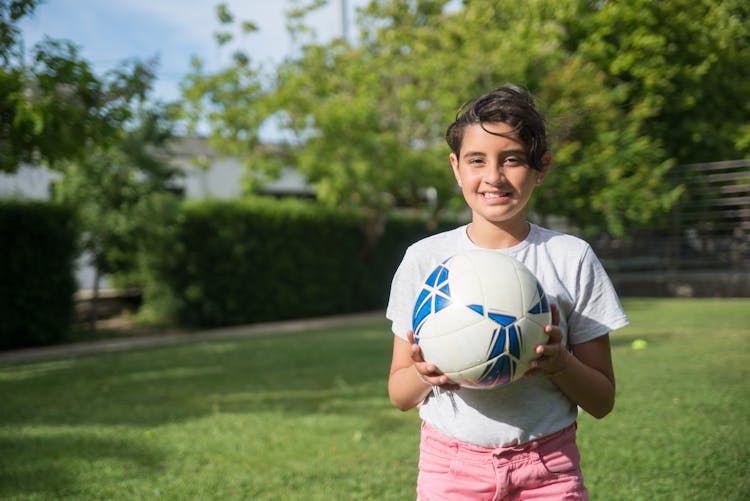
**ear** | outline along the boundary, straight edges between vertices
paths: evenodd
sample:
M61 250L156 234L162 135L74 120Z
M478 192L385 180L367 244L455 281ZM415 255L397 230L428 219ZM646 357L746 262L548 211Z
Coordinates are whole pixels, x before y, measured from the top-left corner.
M458 158L454 153L450 153L449 158L454 175L454 176L459 187L462 186L460 174Z
M542 158L542 170L537 173L536 184L540 185L547 174L551 165L553 157L551 151L546 151Z

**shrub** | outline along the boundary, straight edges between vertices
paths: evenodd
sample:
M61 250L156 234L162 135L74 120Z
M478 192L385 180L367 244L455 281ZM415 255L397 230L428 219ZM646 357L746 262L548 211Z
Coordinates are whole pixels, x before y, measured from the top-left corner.
M46 202L12 201L0 201L0 306L0 349L6 349L49 344L65 341L69 333L73 312L73 297L76 287L73 270L76 253L77 232L74 214L70 208Z
M327 209L308 202L254 199L242 201L212 201L190 202L184 206L181 218L172 232L165 232L166 238L155 239L148 251L149 285L145 292L146 307L159 311L155 316L188 326L218 326L362 311L382 307L386 301L391 278L407 244L427 231L424 221L397 218L392 221L374 248L368 247L364 232L365 219L356 213Z

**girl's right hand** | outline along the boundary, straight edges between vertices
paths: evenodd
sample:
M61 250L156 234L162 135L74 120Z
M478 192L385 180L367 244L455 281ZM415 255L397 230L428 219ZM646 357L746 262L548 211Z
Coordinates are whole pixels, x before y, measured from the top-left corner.
M421 349L414 339L414 335L413 331L408 331L407 336L410 346L412 360L418 375L424 382L433 386L437 386L449 391L457 391L461 386L452 381L445 375L432 363L425 361Z

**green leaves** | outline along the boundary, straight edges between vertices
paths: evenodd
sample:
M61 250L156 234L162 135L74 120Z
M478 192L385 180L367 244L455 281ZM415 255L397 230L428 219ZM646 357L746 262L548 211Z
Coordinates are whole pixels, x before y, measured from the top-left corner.
M567 41L570 46L605 73L608 87L622 88L621 103L624 108L640 111L640 133L660 141L668 155L680 164L740 158L750 152L738 142L736 132L746 125L750 117L750 107L744 97L749 93L750 62L749 27L747 21L750 9L746 4L733 2L695 1L652 2L641 0L634 2L604 2L601 7L588 10L576 21L576 36Z
M332 206L358 206L382 217L398 202L437 215L457 199L442 134L463 102L505 82L519 83L530 89L548 118L555 156L553 170L535 196L533 209L537 214L563 216L584 231L609 231L620 236L629 228L659 221L680 192L667 181L667 172L675 163L720 160L749 154L750 106L747 101L750 63L748 8L741 2L688 1L664 2L606 2L535 0L527 2L467 0L460 4L444 1L372 1L358 13L358 39L353 43L339 38L317 43L305 21L324 1L297 2L288 13L288 27L298 50L274 69L270 79L242 58L213 74L191 74L186 89L193 111L205 105L205 113L195 115L209 120L218 147L247 158L252 179L270 178L280 171L280 164L295 167L315 185L320 201ZM271 156L259 152L257 131L271 122L282 138Z
M164 204L156 200L168 192L169 183L178 174L175 169L153 154L155 148L167 148L167 142L171 137L171 123L168 110L157 108L145 108L138 111L136 123L132 130L125 132L119 141L113 145L92 147L78 160L66 165L64 177L55 185L55 197L76 209L82 232L82 248L90 253L99 272L103 274L132 272L137 269L138 250L155 227L163 223L162 210Z
M80 57L78 48L71 41L46 39L32 47L27 58L18 39L19 32L15 22L34 11L37 1L14 1L0 3L0 58L4 63L0 69L0 171L14 172L21 163L44 164L52 168L61 168L66 162L78 159L92 146L110 144L117 139L132 116L131 112L133 104L144 100L153 82L156 61L131 61L122 64L109 73L102 75L95 74L89 62Z
M216 8L216 14L218 19L221 24L229 24L234 21L234 17L230 11L229 12L228 6L224 3L220 3Z

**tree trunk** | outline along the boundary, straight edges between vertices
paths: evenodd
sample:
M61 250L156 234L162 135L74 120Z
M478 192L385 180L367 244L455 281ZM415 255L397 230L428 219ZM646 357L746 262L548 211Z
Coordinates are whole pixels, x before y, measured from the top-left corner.
M98 266L94 266L94 278L92 286L92 296L90 300L90 306L88 318L89 322L89 329L92 333L96 331L96 324L98 320L99 291L100 279L100 271Z

